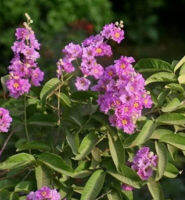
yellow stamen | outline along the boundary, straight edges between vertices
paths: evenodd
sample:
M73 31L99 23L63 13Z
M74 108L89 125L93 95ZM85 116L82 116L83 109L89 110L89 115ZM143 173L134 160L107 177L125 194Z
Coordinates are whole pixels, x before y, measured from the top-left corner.
M118 32L116 32L115 35L116 38L119 38L120 37L120 33Z
M121 67L123 69L125 69L125 64L121 64L120 68Z
M139 105L136 101L134 104L134 108L138 108L139 106Z
M102 54L102 49L101 48L97 48L96 51L96 53L100 54L101 52Z
M19 86L19 84L18 83L14 83L13 86L13 87L17 89Z
M126 125L128 123L126 119L123 119L122 121L122 125Z
M46 196L46 192L44 191L41 193L44 198Z
M145 98L144 103L147 104L148 102L147 98L146 100Z
M125 107L124 110L124 112L128 112L128 107Z
M114 74L112 73L114 72L110 71L108 72L109 76L112 76Z

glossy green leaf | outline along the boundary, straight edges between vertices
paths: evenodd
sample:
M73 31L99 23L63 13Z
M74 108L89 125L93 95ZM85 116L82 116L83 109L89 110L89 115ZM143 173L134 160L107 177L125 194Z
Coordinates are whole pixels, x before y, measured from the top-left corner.
M146 142L151 136L156 126L154 122L151 120L147 120L142 129L140 133L136 134L133 135L128 137L124 142L124 147L129 148L140 145Z
M95 200L98 195L100 192L104 184L105 176L106 175L104 171L102 170L98 170L94 172L88 180L89 181L87 181L81 196L81 200Z
M107 194L107 196L108 200L121 200L122 198L118 192L114 190L113 190Z
M185 74L183 74L178 77L178 82L181 84L185 84Z
M63 103L69 107L71 107L71 100L70 99L66 94L62 93L61 93L59 97L60 98L62 103Z
M51 153L42 153L42 154L38 156L38 160L43 163L43 164L56 171L62 174L64 174L68 176L72 176L74 171L73 170L70 166L66 164L62 158L58 155Z
M163 71L168 72L172 72L173 70L173 66L169 63L165 61L159 59L153 58L143 58L145 59L140 59L135 65L134 67L137 71L145 73L143 72L151 72L151 73Z
M31 164L35 162L35 158L32 155L24 153L18 153L20 154L16 154L12 156L11 156L6 160L0 164L0 170L11 169L12 169L20 167L24 167Z
M119 171L124 163L124 159L125 161L124 157L125 153L123 147L119 138L118 135L117 135L113 133L109 133L108 135L109 147L112 158L117 169L118 169Z
M130 168L126 166L123 166L122 169L122 173L116 173L118 172L111 170L109 170L106 172L115 178L123 183L133 186L135 188L140 188L142 186L142 182L140 178L138 176L135 171L134 171Z
M153 197L153 200L164 200L164 196L161 186L159 182L157 182L151 178L150 179L147 184L147 185L152 197Z
M168 113L161 115L158 117L156 121L159 123L163 124L172 125L185 125L185 116L179 113Z
M92 150L96 144L97 140L97 136L94 132L90 132L92 133L87 134L82 141L79 147L77 156L75 158L76 160L80 160L89 154Z
M51 94L54 90L55 92L55 89L59 86L60 82L61 81L57 78L53 78L51 79L47 82L45 84L42 89L40 93L40 99L44 102L45 102L49 94Z
M146 85L147 85L154 82L175 82L177 81L176 77L173 73L165 72L158 72L160 73L156 73L150 76L150 77L146 79Z
M177 134L166 134L162 136L158 139L161 141L165 143L171 144L172 145L184 151L185 149L185 137L182 136Z
M174 69L174 73L175 72L185 63L185 55L177 64Z
M165 170L164 175L165 176L169 178L176 178L178 176L179 172L179 171L173 164L168 162Z
M50 186L51 178L51 177L47 168L43 166L39 165L40 166L36 166L35 169L35 175L37 183L37 189L39 189L43 187L44 186Z
M166 167L168 160L168 153L166 147L163 143L158 143L156 140L155 145L155 146L158 158L157 172L155 180L158 181L162 178L163 175L166 168Z
M18 149L15 151L20 151L32 149L45 151L49 151L50 149L50 147L44 143L39 142L35 141L29 141L31 142L24 141L26 142L21 143L16 146L17 148Z
M77 155L78 154L79 142L79 138L78 134L74 134L70 133L67 129L66 132L66 138L68 143L72 150L73 154Z
M178 98L175 98L169 102L164 108L163 106L161 110L163 111L161 112L171 112L177 110L178 108L181 104L181 103Z
M168 129L155 129L152 134L150 138L151 139L159 139L163 136L167 134L174 134L173 131L172 131Z

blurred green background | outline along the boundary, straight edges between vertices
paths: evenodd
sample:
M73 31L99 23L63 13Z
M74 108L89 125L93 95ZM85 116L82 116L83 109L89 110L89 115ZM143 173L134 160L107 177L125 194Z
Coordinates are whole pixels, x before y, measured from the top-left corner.
M77 42L81 41L86 37L99 31L105 23L119 20L123 20L125 25L126 38L120 46L118 52L122 54L134 56L137 59L145 57L156 57L171 61L172 60L181 58L185 53L185 30L184 25L185 11L185 0L180 0L176 1L172 0L90 0L0 0L0 73L2 75L7 73L7 67L12 56L11 47L15 38L14 37L15 28L21 25L24 20L24 13L27 12L32 18L34 22L33 27L37 37L42 44L40 64L43 69L47 69L48 76L53 76L55 72L55 64L57 60L61 55L61 49L70 41Z
M15 39L14 34L15 28L21 26L25 19L24 14L26 11L34 21L33 28L39 41L42 45L41 52L41 57L39 61L40 66L46 75L45 80L55 75L57 61L61 56L61 50L67 43L71 41L76 43L81 41L91 34L96 34L106 23L124 20L126 38L116 50L117 54L122 54L135 57L137 60L144 57L155 57L170 61L180 58L185 55L185 0L99 0L0 0L0 76L7 74L7 68L12 57L11 47ZM166 196L172 200L185 200L185 179L184 172L180 179L172 180L164 180L162 184L165 189ZM136 191L136 200L150 199L149 195L145 187L142 191ZM180 164L179 169L184 168Z

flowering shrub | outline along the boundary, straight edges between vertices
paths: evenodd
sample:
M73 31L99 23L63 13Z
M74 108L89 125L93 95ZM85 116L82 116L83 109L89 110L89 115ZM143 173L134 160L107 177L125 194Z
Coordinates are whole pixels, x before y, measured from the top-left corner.
M38 66L36 61L39 57L38 51L40 46L31 27L31 20L27 14L27 21L24 26L16 30L16 41L12 48L14 56L9 67L9 75L1 78L2 85L4 89L4 98L1 102L0 115L0 132L10 132L1 135L5 140L0 151L0 199L53 200L72 200L123 199L128 200L137 199L137 191L147 186L153 200L162 200L169 197L163 191L160 183L166 178L176 178L182 168L185 144L184 128L185 124L184 107L184 67L185 59L171 63L156 59L143 59L134 64L134 58L125 56L116 58L111 44L115 43L121 44L125 36L122 22L118 23L105 25L100 33L86 39L80 44L69 43L62 51L63 56L57 63L57 78L53 78L41 85L44 75ZM5 153L11 148L16 150L12 156ZM149 198L146 191L143 198ZM35 88L34 86L40 86L40 90Z

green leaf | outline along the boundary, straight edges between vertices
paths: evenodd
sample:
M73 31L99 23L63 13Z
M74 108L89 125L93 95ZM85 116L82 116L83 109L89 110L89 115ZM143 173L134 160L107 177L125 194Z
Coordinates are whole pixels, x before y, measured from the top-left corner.
M158 139L161 141L165 143L171 144L172 145L184 151L185 149L185 137L182 136L177 134L166 134L162 136Z
M26 192L27 193L31 191L32 190L32 186L31 182L27 181L23 181L19 182L16 186L14 191L17 192Z
M172 164L168 162L165 170L164 175L165 176L169 178L176 178L178 176L179 172L179 170Z
M89 133L89 134L85 136L80 145L78 151L79 155L78 153L77 156L75 158L76 160L80 160L89 154L92 150L96 144L97 140L97 135L93 132Z
M127 191L123 190L121 191L124 196L124 199L127 200L134 200L133 193L132 191ZM120 198L120 200L121 200L121 199Z
M185 62L181 67L179 73L179 75L185 74Z
M44 186L50 186L50 181L51 177L47 168L43 166L39 165L40 166L36 166L35 169L35 173L37 184L37 189L39 189L43 187Z
M171 84L167 84L165 87L165 88L169 88L169 89L183 93L184 92L184 88L179 84L175 83L169 83Z
M147 184L149 190L154 200L164 200L164 195L162 189L162 188L159 182L155 182L152 178L150 178Z
M165 72L158 72L160 73L156 73L150 76L146 81L146 85L151 84L149 83L160 82L175 82L177 81L176 77L173 73Z
M57 78L53 78L51 79L47 82L45 84L42 89L40 93L40 99L44 102L46 101L48 96L54 91L56 90L56 89L59 85L61 83L59 79Z
M174 69L174 73L175 72L185 63L185 55L177 64Z
M140 133L130 136L124 141L124 146L125 148L129 148L140 145L146 142L151 136L156 126L154 122L151 120L147 120L142 129Z
M153 132L151 137L149 138L152 139L159 139L166 134L174 134L173 131L172 131L168 129L155 129L157 130L153 130L155 131Z
M156 121L159 123L163 124L172 125L185 125L185 116L179 113L168 113L164 114L158 117Z
M72 150L73 154L77 155L78 154L79 142L79 138L78 134L74 134L70 133L67 129L66 132L66 139L68 143Z
M35 141L29 141L31 142L24 141L26 142L20 143L16 146L17 148L16 152L17 151L20 151L32 149L46 151L50 151L50 147L44 143L39 142Z
M74 171L73 172L73 168L72 170L71 167L67 165L61 157L55 154L51 153L42 153L42 154L38 156L38 160L48 167L62 174L64 174L68 176L72 176Z
M19 153L21 154L18 154L11 156L5 161L0 164L0 170L1 170L10 169L8 170L20 167L24 167L33 163L34 161L35 163L35 159L32 155L24 153Z
M119 193L114 190L111 191L111 192L107 194L107 196L108 200L121 200L122 199Z
M164 108L163 106L161 110L163 111L161 112L171 112L177 110L178 108L181 104L181 103L178 98L175 98L169 102Z
M94 172L88 180L85 186L81 196L81 200L95 200L98 195L100 192L104 184L105 176L106 175L104 171L102 170L98 170Z
M6 179L4 180L0 180L0 190L10 188L14 188L17 183L17 181L15 180Z
M89 170L83 170L81 171L74 171L74 174L70 177L75 178L84 178L88 176L93 172Z
M156 150L158 157L158 163L157 168L158 168L155 180L158 181L162 178L163 175L166 168L166 167L168 160L168 153L165 145L161 143L158 143L156 140L155 145Z
M62 103L63 103L69 107L71 107L71 100L70 99L66 94L62 93L61 93L59 97L60 98Z
M124 158L125 153L123 147L119 138L118 135L117 135L112 132L113 133L109 133L108 135L109 147L111 155L115 165L118 170L119 171L124 163L125 159Z
M173 70L173 66L167 62L159 59L151 58L145 58L140 60L139 60L134 67L137 71L142 72L151 72L151 73L163 71L170 72L174 71Z
M118 172L111 170L109 170L106 172L115 178L123 183L133 186L135 188L140 188L142 186L142 182L140 178L138 176L135 171L134 171L130 168L126 166L122 166L122 173L116 173Z
M185 74L183 74L178 77L178 82L181 84L185 84Z

